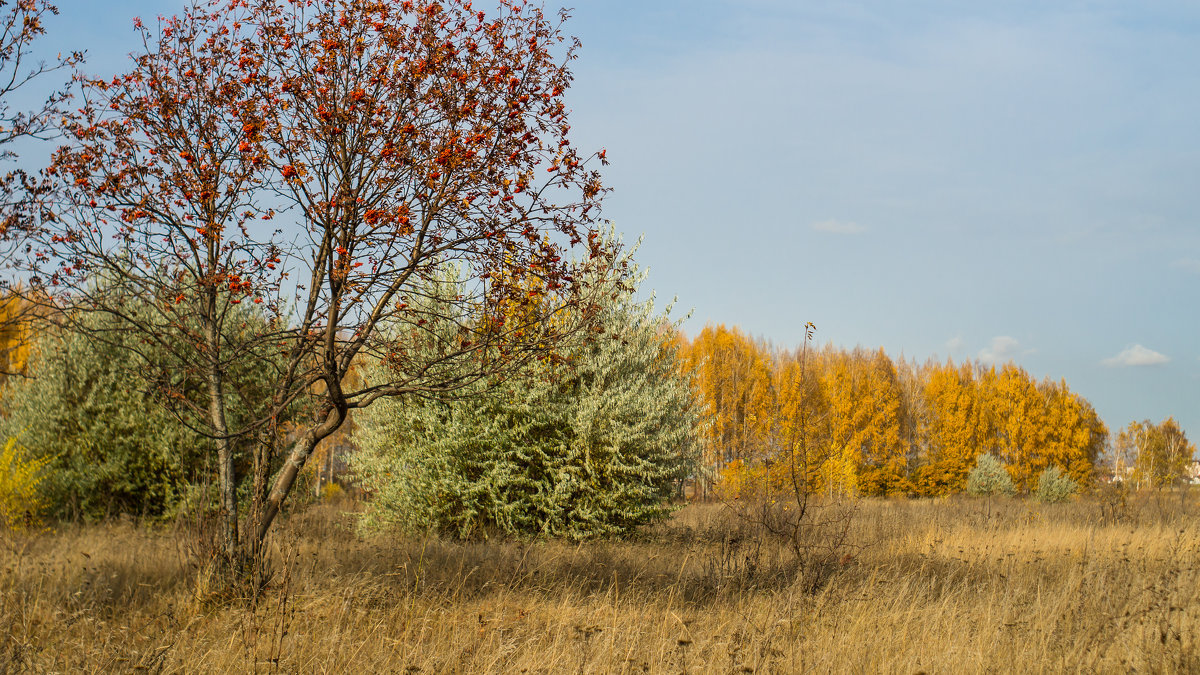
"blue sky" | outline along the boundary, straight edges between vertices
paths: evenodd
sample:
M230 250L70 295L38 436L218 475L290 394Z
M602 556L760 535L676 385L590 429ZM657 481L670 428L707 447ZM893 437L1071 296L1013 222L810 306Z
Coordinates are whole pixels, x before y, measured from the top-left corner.
M1200 437L1200 34L1200 5L1186 2L790 2L782 0L658 0L654 2L580 0L566 29L584 41L571 94L575 140L585 148L608 148L607 182L614 189L604 211L629 238L646 235L639 256L658 295L695 309L687 327L693 334L709 321L731 324L781 345L795 345L805 321L816 322L820 342L883 347L894 356L1013 360L1038 377L1060 378L1092 401L1113 431L1133 419L1176 417L1195 440ZM92 72L111 73L134 46L129 18L174 12L184 3L171 0L62 0L47 46L89 49Z

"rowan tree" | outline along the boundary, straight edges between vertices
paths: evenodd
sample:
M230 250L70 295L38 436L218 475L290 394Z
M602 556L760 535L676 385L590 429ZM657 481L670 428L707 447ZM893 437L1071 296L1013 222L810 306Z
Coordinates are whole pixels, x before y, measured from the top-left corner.
M162 20L156 30L134 21L144 47L127 73L108 79L80 77L82 106L63 123L68 143L56 152L49 173L59 181L54 213L42 223L32 263L33 280L69 327L120 348L135 349L146 363L151 351L169 355L155 387L215 446L227 553L231 559L238 553L238 516L234 462L234 441L263 425L229 428L227 397L240 394L228 376L242 361L276 362L265 353L275 348L266 338L281 329L282 248L256 224L274 213L261 205L270 176L267 151L260 143L247 148L245 128L257 117L239 60L243 57L244 37L228 29L232 11L215 4L203 9L196 5L181 16ZM243 302L266 303L273 315L249 335L234 309ZM278 407L269 402L255 401L255 419L277 419ZM203 397L189 396L185 386L199 378L204 384ZM98 323L88 318L95 312L110 318ZM258 459L264 471L269 463L264 455Z
M55 71L72 68L83 60L81 51L59 56L54 61L34 60L33 47L36 40L45 33L44 19L59 12L55 5L45 0L0 0L0 161L11 167L18 157L12 145L22 139L46 139L55 136L54 119L67 95L63 89L53 91L38 105L31 109L17 109L12 99L23 90L28 90L33 82ZM0 180L0 237L12 243L16 234L30 226L36 205L31 197L40 194L44 188L37 177L22 169L13 167L8 169Z
M43 178L17 165L19 158L15 147L23 141L49 139L56 135L54 121L68 95L65 88L53 89L31 108L19 107L13 100L18 97L39 98L29 89L43 85L46 75L73 67L82 61L83 54L79 52L61 55L49 62L34 58L34 44L45 32L45 19L58 13L56 6L46 0L0 0L0 166L4 172L0 174L0 263L7 271L15 254L26 246L25 234L36 223L40 204L47 196L50 185ZM20 373L28 356L29 310L32 306L6 289L0 321L0 331L5 335L0 350L0 374ZM7 287L11 279L0 279L0 286Z
M85 105L69 126L73 142L59 153L55 168L73 197L45 227L39 277L47 287L68 289L73 307L124 316L128 328L150 340L163 331L190 336L190 349L179 355L181 365L207 375L207 410L196 410L219 455L226 553L256 552L317 442L339 430L350 412L385 396L455 391L542 354L594 316L581 267L605 268L613 259L595 230L604 189L591 163L604 161L603 151L585 157L572 145L565 96L577 46L539 9L517 0L503 0L490 16L465 0L402 2L355 0L210 0L142 32L145 48L128 74L109 80L87 80ZM240 435L261 436L283 409L307 398L308 421L300 426L277 473L269 433L261 446L248 522L241 528L229 442ZM280 359L273 392L258 401L259 419L234 430L224 420L227 378L235 363L269 346ZM240 302L261 302L276 315L264 330L233 336L229 307ZM388 361L390 378L356 388L343 386L355 361L369 355ZM450 263L466 280L454 296L423 304L417 296ZM432 320L457 326L448 338L410 350L405 336L429 337ZM122 308L127 297L151 300L155 310L133 315ZM516 326L505 311L516 302L530 306ZM566 262L565 249L586 244L580 265ZM113 292L97 293L89 282L111 276ZM569 306L576 321L548 321ZM262 223L284 213L280 233ZM404 329L378 331L381 322Z

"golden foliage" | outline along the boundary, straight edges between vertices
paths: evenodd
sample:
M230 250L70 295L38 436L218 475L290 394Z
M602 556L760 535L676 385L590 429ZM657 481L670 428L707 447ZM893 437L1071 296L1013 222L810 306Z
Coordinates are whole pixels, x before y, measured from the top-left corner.
M771 380L771 367L765 350L737 329L720 326L706 326L682 353L684 363L696 376L696 384L709 414L710 423L705 429L705 451L702 461L705 467L718 474L735 460L750 461L761 460L766 453L765 443L774 397Z
M30 321L30 304L16 292L10 290L0 297L0 375L23 373L27 366L30 354L32 339L32 329Z
M939 496L963 492L968 475L980 454L992 453L1004 462L1019 490L1032 490L1043 470L1056 465L1083 487L1092 484L1095 464L1104 446L1108 431L1087 401L1071 391L1064 382L1036 381L1023 369L1010 363L999 368L970 363L896 363L881 350L810 350L802 373L799 353L783 352L750 340L736 328L708 326L683 350L685 365L696 373L700 400L711 415L705 461L717 477L732 484L717 491L719 495L743 494L747 485L762 483L769 490L786 490L797 480L809 491L866 496L914 495ZM800 476L792 476L793 463Z
M38 458L31 455L26 449L19 445L15 437L9 439L0 451L0 519L8 529L17 531L35 528L41 525L40 515L44 508L40 487L46 476L46 467L53 458L49 457Z
M983 453L983 439L989 435L977 384L969 363L957 368L949 362L943 366L927 367L923 394L930 411L924 422L923 433L927 443L926 462L916 470L914 483L919 494L934 496L958 492L964 489L967 477L978 455Z
M721 467L716 488L717 495L724 500L740 500L753 501L762 498L769 488L768 475L761 464L749 463L742 459L735 459Z
M860 352L834 354L824 376L828 382L831 434L829 442L835 450L830 459L838 465L829 473L842 483L844 492L871 496L882 496L906 492L907 459L901 443L901 395L896 369L883 350L870 355Z

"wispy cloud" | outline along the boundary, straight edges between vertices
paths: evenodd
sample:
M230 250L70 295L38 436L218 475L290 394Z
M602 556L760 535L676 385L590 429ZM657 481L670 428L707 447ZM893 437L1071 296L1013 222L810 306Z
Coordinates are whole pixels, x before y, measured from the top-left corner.
M945 346L949 352L955 352L962 349L965 343L961 336L956 336L946 341Z
M1171 265L1172 267L1184 270L1196 274L1200 274L1200 260L1187 258L1175 260Z
M855 222L830 219L813 223L810 227L814 231L845 235L855 235L863 233L867 230L865 227Z
M1161 365L1169 362L1170 358L1163 354L1147 348L1139 344L1135 344L1112 357L1103 360L1101 364L1111 367L1139 367Z
M980 361L993 364L1008 361L1018 354L1019 344L1018 340L1009 336L997 336L992 338L988 346L980 350L977 356Z

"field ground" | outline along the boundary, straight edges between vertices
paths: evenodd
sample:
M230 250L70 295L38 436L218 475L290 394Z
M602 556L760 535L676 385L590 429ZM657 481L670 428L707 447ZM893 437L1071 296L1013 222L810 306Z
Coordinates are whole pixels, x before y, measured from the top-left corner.
M353 535L351 516L330 505L290 515L273 541L274 582L258 602L219 600L189 562L185 535L122 523L62 528L57 532L7 539L0 550L0 672L89 672L703 673L858 672L865 673L1078 672L1200 672L1200 506L1193 495L1157 494L1112 510L1091 499L1054 507L1023 501L863 502L852 525L855 546L819 574L798 575L787 548L756 540L719 505L691 505L634 541L589 543L462 543Z

